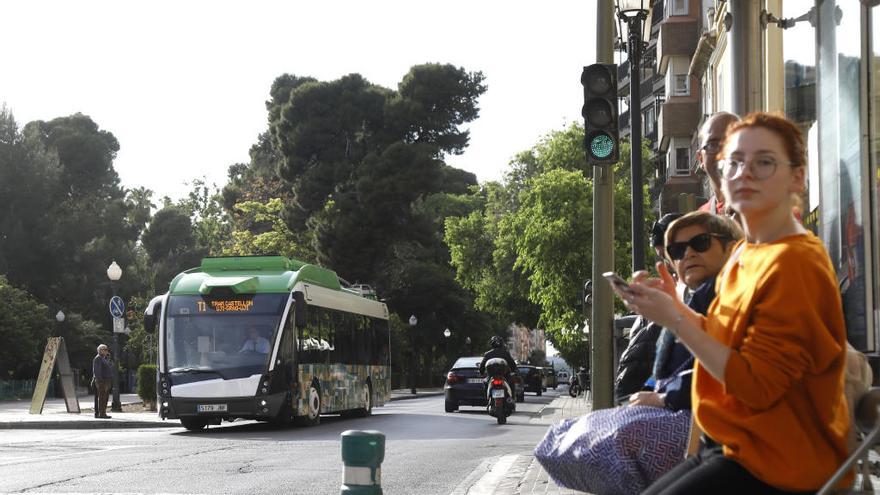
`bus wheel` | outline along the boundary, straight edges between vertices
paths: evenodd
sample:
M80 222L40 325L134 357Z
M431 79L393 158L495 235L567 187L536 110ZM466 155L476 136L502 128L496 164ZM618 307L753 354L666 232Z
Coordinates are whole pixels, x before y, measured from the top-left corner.
M196 419L186 418L181 418L180 420L183 427L190 431L200 431L204 429L208 424L204 422Z
M298 418L300 423L304 426L314 426L320 424L321 400L319 391L315 384L309 386L308 397L308 408L307 415Z
M355 414L358 417L366 417L371 416L373 403L372 398L372 392L371 387L369 383L364 385L364 395L363 399L364 401L365 407L358 409Z

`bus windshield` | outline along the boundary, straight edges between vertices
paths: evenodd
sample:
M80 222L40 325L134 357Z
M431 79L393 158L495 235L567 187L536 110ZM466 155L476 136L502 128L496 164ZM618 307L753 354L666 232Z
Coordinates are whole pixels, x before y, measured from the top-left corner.
M271 354L272 344L289 294L257 294L220 297L193 295L172 295L169 299L165 325L165 342L167 370L171 373L192 375L192 381L221 377L225 379L242 378L264 372Z

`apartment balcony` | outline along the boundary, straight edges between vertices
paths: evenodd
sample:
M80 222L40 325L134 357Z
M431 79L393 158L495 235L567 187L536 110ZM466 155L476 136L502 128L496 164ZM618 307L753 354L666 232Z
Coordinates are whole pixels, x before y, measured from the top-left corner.
M652 15L651 19L652 29L656 26L662 22L665 17L665 10L664 8L665 4L665 0L655 0L652 5Z
M699 24L697 18L685 16L674 16L666 19L661 23L657 46L657 52L659 60L658 73L665 74L671 56L684 56L691 58L694 53L699 40Z
M662 104L662 108L657 122L659 149L664 150L668 149L669 139L674 136L692 136L696 129L701 117L701 108L699 99L691 97L673 97L668 99Z

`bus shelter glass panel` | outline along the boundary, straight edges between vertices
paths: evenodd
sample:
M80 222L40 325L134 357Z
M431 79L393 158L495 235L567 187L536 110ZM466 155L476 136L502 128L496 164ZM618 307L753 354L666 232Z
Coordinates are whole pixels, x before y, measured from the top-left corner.
M869 172L866 183L870 190L870 218L872 235L867 239L871 242L868 250L871 268L868 272L871 276L866 285L872 290L874 336L880 331L880 284L880 8L875 7L870 9L870 13L867 17L867 27L869 34L870 51L867 60L868 68L867 87L868 110L870 129L868 141Z
M863 56L867 12L860 2L824 0L817 3L819 138L819 158L821 179L820 233L836 270L842 296L849 341L859 350L872 352L875 348L869 305L867 233L870 225L867 156L864 139L867 121L864 71Z

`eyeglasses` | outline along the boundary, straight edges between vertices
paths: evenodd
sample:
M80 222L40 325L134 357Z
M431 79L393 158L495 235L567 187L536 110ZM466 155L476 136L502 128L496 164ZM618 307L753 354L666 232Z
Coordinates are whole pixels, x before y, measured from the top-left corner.
M716 153L720 150L721 146L719 141L715 140L710 140L698 149L705 151L709 153Z
M727 158L719 160L718 163L723 178L727 180L733 180L740 176L747 166L755 179L760 180L767 179L775 173L778 163L776 159L770 156L762 156L749 161Z
M672 260L681 260L684 256L687 248L690 247L695 251L700 253L705 252L711 248L711 241L713 237L724 239L727 237L716 234L708 233L701 233L684 242L676 242L670 243L667 247L667 252Z

